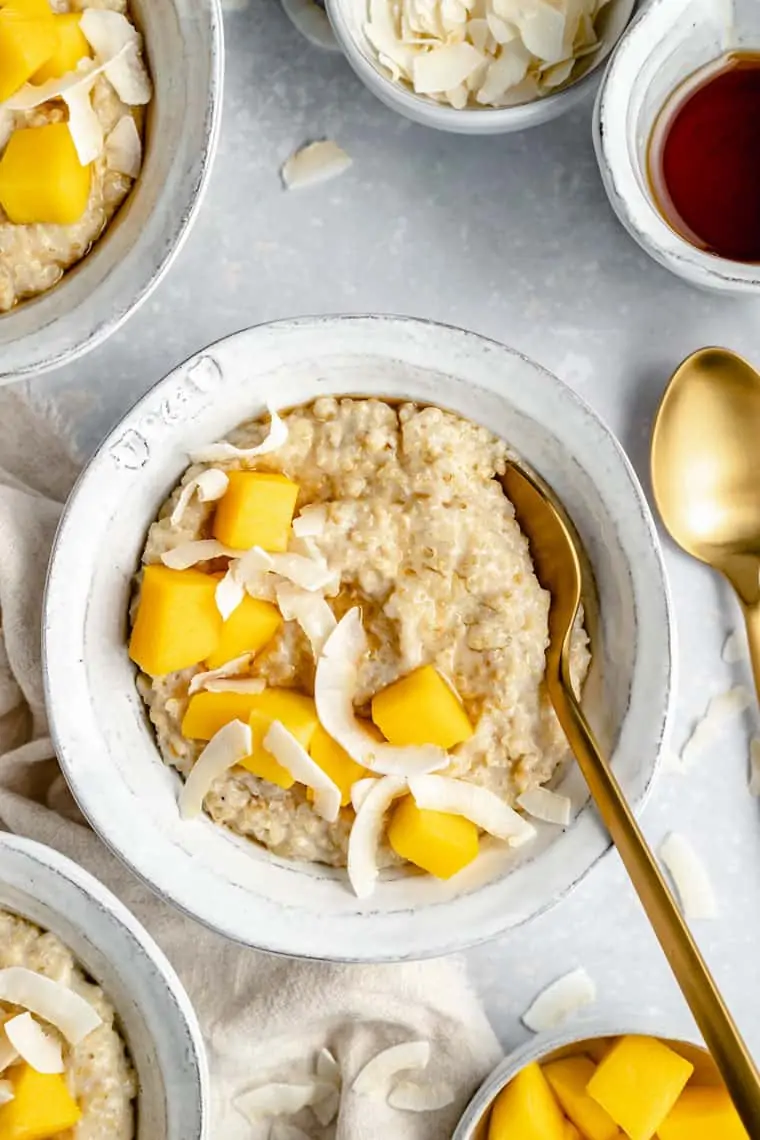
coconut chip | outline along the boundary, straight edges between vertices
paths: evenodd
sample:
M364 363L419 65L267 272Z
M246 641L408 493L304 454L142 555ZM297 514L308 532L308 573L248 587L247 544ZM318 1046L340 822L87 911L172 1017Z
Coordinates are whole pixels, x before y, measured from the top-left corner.
M339 50L328 18L324 10L313 0L283 0L283 9L299 32L314 46L327 50Z
M102 1023L100 1016L86 1000L67 987L52 979L25 968L14 966L0 970L0 1001L19 1006L41 1018L58 1029L71 1045L77 1045Z
M750 775L749 788L750 794L756 797L760 797L760 738L753 738L750 742Z
M105 148L106 164L109 169L133 179L137 178L142 165L142 144L139 132L132 115L127 114L121 117L105 140Z
M332 1087L325 1097L312 1104L312 1111L317 1120L322 1127L327 1127L334 1121L338 1114L340 1106L340 1094L337 1088Z
M15 1096L13 1086L10 1081L4 1080L0 1080L0 1105L1 1105L11 1102Z
M569 825L571 819L572 801L567 797L543 787L537 787L523 793L517 797L517 804L533 817L539 820L565 827Z
M216 468L210 468L205 470L185 484L170 517L170 524L174 527L179 526L193 496L195 494L200 502L218 501L226 492L229 484L229 478L225 472ZM131 116L125 116L116 127L128 119L135 126ZM109 138L113 137L114 131Z
M753 697L744 685L737 685L711 698L705 713L696 723L692 733L681 751L681 759L685 767L689 767L698 754L717 737L725 721L734 716L739 715L752 705Z
M273 1116L291 1116L323 1099L332 1090L330 1085L315 1079L307 1079L297 1083L272 1082L250 1090L238 1096L234 1101L235 1107L252 1123L257 1123L262 1117Z
M91 98L91 85L78 85L68 90L62 97L68 109L68 127L81 166L86 166L97 159L104 149L104 135L102 125L92 105Z
M377 782L377 777L365 777L354 782L351 788L351 801L355 812L358 812L370 790Z
M659 855L670 875L677 891L684 915L687 919L713 919L717 917L718 909L714 891L705 867L688 840L680 833L672 832L659 847Z
M162 553L161 558L162 563L171 569L182 570L187 569L201 562L208 561L219 557L240 558L244 552L228 547L214 539L203 539L180 543L175 547Z
M310 592L291 583L282 583L276 586L277 605L285 620L295 620L303 631L310 643L315 660L319 658L326 641L337 625L334 614L325 599L314 592Z
M293 519L292 526L293 534L298 538L317 537L324 532L327 520L327 507L323 504L305 506L297 517Z
M383 830L385 814L395 799L404 794L408 789L406 778L398 776L386 776L375 781L356 813L356 817L349 835L347 855L347 871L350 882L358 898L366 898L372 894L379 875L379 868L377 860L378 847Z
M584 968L578 968L553 982L541 992L521 1018L524 1025L534 1032L548 1031L560 1025L583 1008L596 1000L596 986Z
M95 52L99 63L103 64L106 76L122 102L130 106L146 105L152 97L152 89L147 70L141 56L141 37L129 20L120 13L104 9L87 8L83 11L79 27Z
M215 734L202 751L186 780L179 797L179 808L182 818L187 819L197 816L202 810L204 798L216 779L247 756L252 753L252 736L250 727L238 720L232 720Z
M536 837L536 829L503 801L500 797L486 788L464 780L441 776L424 775L410 778L409 783L410 790L418 806L424 809L460 815L474 823L483 831L507 842L513 847L520 846Z
M302 189L337 177L343 173L352 165L352 161L346 152L333 141L328 139L311 143L299 149L286 160L281 171L281 178L286 189Z
M328 1048L324 1047L319 1050L316 1060L316 1074L320 1079L339 1086L341 1082L341 1070L337 1060L331 1051Z
M78 88L89 92L96 78L105 71L105 64L97 65L87 57L79 62L75 70L60 77L54 77L41 84L25 83L11 96L0 104L0 108L10 112L27 112L52 100L68 96L73 90Z
M314 793L314 810L328 822L333 823L339 815L341 803L341 790L337 785L309 755L292 734L276 719L270 726L263 740L263 745L283 767L287 769L296 781L310 787Z
M267 686L263 678L256 677L237 678L210 680L203 687L209 692L226 692L244 694L257 694L263 692Z
M21 1059L41 1074L63 1073L64 1069L62 1051L60 1042L44 1032L38 1022L27 1012L12 1018L6 1022L4 1028L9 1041Z
M195 450L189 456L193 462L214 462L228 460L249 460L276 451L284 445L288 437L287 425L269 403L266 404L270 417L270 426L268 434L260 444L249 448L240 448L226 441L217 442Z
M741 636L738 631L732 631L727 636L722 649L722 658L726 663L733 664L737 663L743 660L745 656L745 644Z
M391 1107L404 1111L418 1113L436 1111L452 1104L456 1098L456 1090L449 1083L442 1081L423 1084L411 1081L401 1081L388 1095L387 1102Z
M361 1070L353 1082L352 1091L357 1094L386 1098L388 1091L388 1085L399 1073L426 1068L430 1058L430 1042L423 1040L404 1042L386 1049L374 1056Z
M252 658L252 653L245 653L213 669L195 674L191 679L187 694L192 695L197 692L208 687L209 682L220 679L235 677L244 672L250 665ZM260 682L263 690L264 681Z
M217 584L215 591L215 603L222 618L225 622L244 600L246 593L245 587L238 579L236 573L236 562L232 562L227 571Z

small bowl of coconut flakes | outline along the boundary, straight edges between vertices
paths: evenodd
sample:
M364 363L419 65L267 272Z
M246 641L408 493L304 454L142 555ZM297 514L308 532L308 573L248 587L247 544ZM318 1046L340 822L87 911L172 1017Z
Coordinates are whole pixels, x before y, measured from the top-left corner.
M355 72L382 102L412 120L437 129L469 134L497 134L525 129L554 119L575 105L589 88L630 21L639 0L326 0L326 8L339 43Z

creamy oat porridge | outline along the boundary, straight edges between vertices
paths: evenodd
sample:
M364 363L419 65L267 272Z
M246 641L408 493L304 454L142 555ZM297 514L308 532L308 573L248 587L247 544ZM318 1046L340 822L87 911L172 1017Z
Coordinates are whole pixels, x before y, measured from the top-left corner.
M516 845L534 834L517 800L551 779L568 750L543 688L549 597L536 580L527 545L499 480L509 453L506 444L481 427L435 407L360 399L323 398L270 421L244 423L223 443L201 451L150 527L132 610L131 654L142 669L138 681L164 760L187 778L180 802L186 815L204 807L212 819L284 856L347 867L356 888L372 844L377 865L406 860L445 878L473 860L483 831ZM573 677L580 686L589 666L588 638L579 624L573 643Z
M89 980L66 946L52 933L46 932L24 919L0 909L0 1136L12 1140L131 1140L134 1136L134 1102L137 1082L115 1022L115 1011L99 987Z
M82 259L107 228L141 170L144 108L151 98L151 85L143 58L141 39L128 15L126 0L0 0L0 313L54 286L68 269Z

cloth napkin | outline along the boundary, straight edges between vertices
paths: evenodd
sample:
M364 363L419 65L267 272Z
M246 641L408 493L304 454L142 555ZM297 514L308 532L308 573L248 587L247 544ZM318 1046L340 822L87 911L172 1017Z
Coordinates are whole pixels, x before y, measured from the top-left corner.
M278 1077L293 1080L321 1047L329 1047L339 1062L343 1082L338 1118L323 1130L307 1108L295 1121L312 1140L447 1140L472 1091L500 1057L500 1049L484 1013L467 980L461 961L454 959L388 966L347 966L279 959L230 944L155 898L105 848L84 823L58 769L47 726L40 655L41 603L46 564L62 503L78 475L69 429L54 412L30 404L22 390L3 388L0 395L0 827L57 848L93 873L126 903L162 947L185 984L201 1021L209 1054L213 1095L211 1138L215 1140L268 1140L271 1121L252 1126L232 1104L239 1092ZM419 1039L431 1042L431 1059L423 1079L451 1084L456 1098L448 1108L426 1113L400 1112L380 1100L352 1093L351 1082L367 1060L389 1045Z

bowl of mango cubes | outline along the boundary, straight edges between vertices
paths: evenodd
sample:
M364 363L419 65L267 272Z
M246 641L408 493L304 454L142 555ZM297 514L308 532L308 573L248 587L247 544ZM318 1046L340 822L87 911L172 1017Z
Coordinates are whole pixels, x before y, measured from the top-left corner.
M217 0L199 0L191 12L177 0L112 0L106 5L84 0L0 0L0 382L52 368L85 352L114 331L152 290L179 249L200 201L215 147L219 115L222 66L221 23Z
M652 1025L633 1017L622 1030L619 1022L604 1023L551 1036L542 1034L505 1059L474 1096L451 1140L748 1140L746 1132L709 1053L686 1029L670 1030L663 1036L652 1036Z

